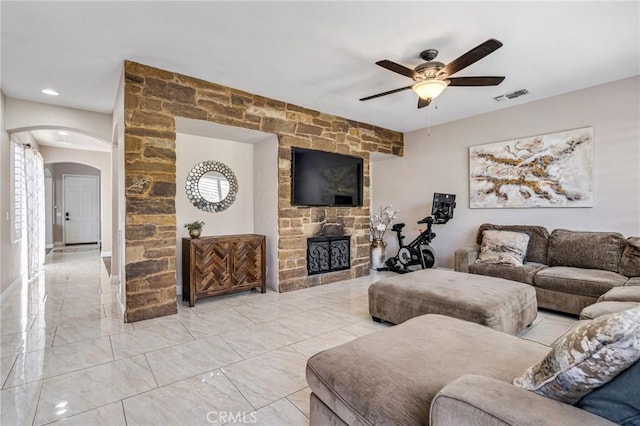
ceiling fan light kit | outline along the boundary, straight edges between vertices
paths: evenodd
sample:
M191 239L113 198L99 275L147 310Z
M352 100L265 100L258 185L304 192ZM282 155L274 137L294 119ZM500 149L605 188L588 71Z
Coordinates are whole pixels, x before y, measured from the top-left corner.
M506 78L502 76L460 77L449 78L454 74L469 66L503 46L497 39L489 39L464 54L446 65L434 60L438 53L437 49L428 49L420 53L420 57L426 61L412 69L386 59L375 62L379 66L412 79L417 82L412 85L361 98L360 101L365 101L388 95L409 89L413 90L419 97L418 108L428 107L432 100L441 94L447 86L469 87L490 86L498 85Z
M434 99L441 94L448 85L450 81L446 80L440 80L432 79L430 80L426 80L419 82L412 87L412 89L420 98L425 99Z

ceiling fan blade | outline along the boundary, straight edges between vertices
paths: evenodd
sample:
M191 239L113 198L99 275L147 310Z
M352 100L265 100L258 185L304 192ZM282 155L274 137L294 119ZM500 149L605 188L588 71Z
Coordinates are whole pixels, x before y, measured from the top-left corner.
M467 77L449 78L449 86L495 86L500 84L506 77L490 76L484 76L482 77Z
M431 101L431 99L427 99L419 98L418 101L418 109L423 108L430 105Z
M413 70L402 65L396 63L389 60L379 60L376 64L386 69L405 76L414 79L419 75Z
M503 44L499 41L495 39L489 39L456 59L445 66L440 72L440 74L445 74L448 76L452 75L478 61L501 47Z
M360 99L360 101L365 101L376 98L403 91L411 88L414 85L410 85L410 86L405 87L388 91L386 92L380 93L366 97Z

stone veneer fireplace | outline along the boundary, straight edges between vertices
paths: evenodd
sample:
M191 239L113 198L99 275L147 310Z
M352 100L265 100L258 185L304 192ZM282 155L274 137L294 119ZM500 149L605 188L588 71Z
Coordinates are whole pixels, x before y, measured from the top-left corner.
M176 313L176 231L175 198L176 189L175 120L176 116L253 129L274 134L278 137L278 263L279 291L287 291L367 275L369 271L369 154L373 152L403 156L403 137L401 133L354 121L171 72L126 61L124 84L125 181L126 215L125 244L126 305L125 320L129 322ZM355 208L293 207L290 203L291 180L290 171L291 150L292 146L309 148L358 156L364 159L364 206ZM348 270L319 275L307 275L306 238L317 235L324 222L342 223L346 234L351 235L350 250L351 264Z

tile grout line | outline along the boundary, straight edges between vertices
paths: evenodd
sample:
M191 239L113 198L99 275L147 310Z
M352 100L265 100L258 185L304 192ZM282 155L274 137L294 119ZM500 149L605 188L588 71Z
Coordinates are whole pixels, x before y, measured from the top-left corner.
M143 354L143 355L153 379L156 385L156 388L154 389L158 389L162 386L159 385L152 368L146 355L147 354Z
M45 381L44 378L41 382L40 389L38 393L38 396L35 410L34 411L32 422L32 426L36 425L35 424L35 422L40 406L40 401L44 387L44 383Z
M58 326L56 326L54 330L50 348L51 350L55 345L55 341L57 337Z
M249 406L253 408L253 411L257 411L257 410L254 405L250 402L243 392L239 389L235 383L227 374L224 370L223 368L219 368L220 371L227 380L231 384L247 403Z
M2 385L0 389L4 390L8 380L10 380L9 379L17 361L18 357L21 354L14 354L14 359L12 363L6 378L5 379L1 385Z
M297 393L307 388L305 387L286 396L282 399L285 399L299 412L308 420L309 420L309 417L303 412L299 409L297 405L290 400L289 397L296 393Z
M124 399L119 400L123 415L123 417L125 422L125 426L129 425L128 424L126 413L126 411L124 407Z
M59 377L63 376L67 374L75 373L96 367L102 366L118 361L125 359L131 358L140 354L122 358L116 360L112 360L95 364L77 369L68 371L61 373L45 377L41 377L37 379L30 381L22 383L17 384L12 386L5 389L10 389L29 384L42 380L42 381ZM4 388L1 390L5 390Z

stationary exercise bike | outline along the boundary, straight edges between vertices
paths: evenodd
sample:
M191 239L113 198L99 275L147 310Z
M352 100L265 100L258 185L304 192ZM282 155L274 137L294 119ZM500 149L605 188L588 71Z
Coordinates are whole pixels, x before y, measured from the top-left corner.
M419 224L425 224L428 226L415 239L408 244L402 244L405 238L402 234L402 230L405 226L404 222L392 225L392 231L396 232L399 246L399 250L396 256L388 259L385 263L386 267L377 270L387 270L399 273L405 273L413 271L409 267L419 265L422 269L437 268L437 254L435 249L429 245L436 236L432 229L433 224L444 224L453 218L453 213L455 206L455 195L451 194L446 194L434 193L432 209L432 214L417 222Z

